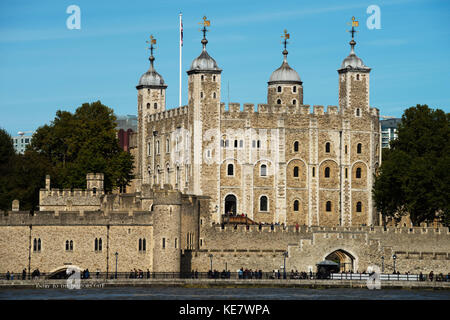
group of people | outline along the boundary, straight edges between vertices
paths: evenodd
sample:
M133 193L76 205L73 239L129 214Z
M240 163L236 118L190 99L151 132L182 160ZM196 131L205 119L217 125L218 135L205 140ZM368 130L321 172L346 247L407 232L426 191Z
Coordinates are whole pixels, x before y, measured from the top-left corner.
M241 279L262 279L263 275L262 270L260 270L254 269L256 270L249 269L245 269L241 268L238 272L238 278Z
M144 278L144 274L143 270L139 269L133 269L135 270L131 270L129 276L130 279L140 279ZM149 269L147 269L146 274L146 278L149 279L150 277L150 273Z
M230 271L222 270L224 271L220 272L219 271L214 269L213 271L211 270L208 271L208 278L211 279L229 279L231 274L230 275ZM195 272L194 275L196 275L196 278L198 278L198 272Z
M431 281L446 282L450 282L450 274L449 272L446 276L442 273L435 275L433 271L431 271L428 276L428 280ZM426 281L427 277L421 273L419 275L419 280L422 281Z

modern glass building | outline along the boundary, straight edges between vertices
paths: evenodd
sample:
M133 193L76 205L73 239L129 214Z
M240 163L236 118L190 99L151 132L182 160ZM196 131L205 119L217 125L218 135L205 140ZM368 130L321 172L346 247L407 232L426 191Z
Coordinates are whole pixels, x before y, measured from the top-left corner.
M13 136L12 138L15 151L17 153L23 154L26 148L26 146L30 144L32 139L32 134L35 132L28 131L26 132L18 132L18 136Z
M398 126L402 119L398 118L386 118L382 120L380 120L381 125L382 141L382 148L389 148L389 142L392 140L397 138L397 130Z

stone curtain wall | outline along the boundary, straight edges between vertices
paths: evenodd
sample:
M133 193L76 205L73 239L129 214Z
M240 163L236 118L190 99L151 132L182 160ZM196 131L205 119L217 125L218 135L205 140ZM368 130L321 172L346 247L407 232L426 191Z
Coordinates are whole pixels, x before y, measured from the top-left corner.
M275 226L273 231L267 225L260 231L258 226L250 226L248 230L243 226L234 227L227 226L222 230L218 225L211 227L207 227L202 230L202 234L205 239L203 248L191 253L192 257L191 268L200 271L208 271L210 267L209 254L213 254L213 267L221 271L226 264L230 271L235 271L241 268L260 269L267 271L278 270L283 264L283 252L288 251L290 256L286 259L286 267L288 271L292 269L302 271L316 270L316 263L324 260L328 255L337 250L342 250L351 254L354 258L353 271L365 271L371 265L377 265L381 268L381 257L385 256L384 265L385 272L392 273L393 267L392 254L397 254L396 271L416 273L423 272L448 273L450 269L450 234L448 228L389 228L385 231L381 226L372 228L366 227L335 227L331 228L321 227L301 227L298 233L292 226L285 230L280 226Z

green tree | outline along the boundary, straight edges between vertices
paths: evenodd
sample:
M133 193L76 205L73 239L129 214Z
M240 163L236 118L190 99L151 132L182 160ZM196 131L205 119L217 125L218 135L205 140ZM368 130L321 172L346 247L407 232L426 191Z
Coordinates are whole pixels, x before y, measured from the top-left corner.
M391 142L391 149L380 168L379 174L375 179L373 194L376 207L385 216L399 217L408 213L413 224L417 225L425 221L433 221L437 216L444 224L449 225L450 173L450 115L439 109L434 110L425 105L418 105L405 110L402 121L398 128L398 138Z
M131 155L120 149L116 135L115 124L116 118L111 109L97 101L93 103L85 103L76 110L74 114L66 111L57 111L54 121L50 124L39 128L33 136L31 147L32 151L44 156L55 168L52 178L52 185L62 188L84 188L86 184L86 174L90 172L105 173L105 190L109 191L117 187L124 187L132 180L133 160Z
M10 177L12 170L12 166L14 162L15 153L11 136L3 129L0 129L0 210L6 210L11 208L12 196L10 192Z

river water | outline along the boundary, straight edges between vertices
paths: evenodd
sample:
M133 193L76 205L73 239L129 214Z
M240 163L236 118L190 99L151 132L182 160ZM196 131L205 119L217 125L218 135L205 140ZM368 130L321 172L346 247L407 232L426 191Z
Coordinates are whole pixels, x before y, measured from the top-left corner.
M108 300L112 299L119 300L305 300L450 300L450 290L398 289L386 289L376 290L349 288L313 289L307 288L191 288L167 287L163 288L135 287L122 287L118 288L84 288L78 290L47 288L49 289L0 289L0 300L35 299L43 299L47 300L60 299L91 300Z

